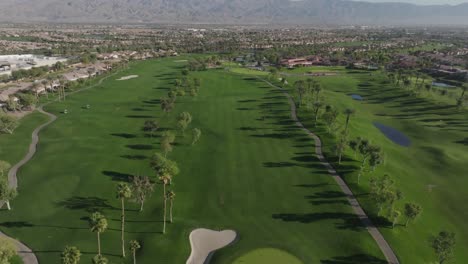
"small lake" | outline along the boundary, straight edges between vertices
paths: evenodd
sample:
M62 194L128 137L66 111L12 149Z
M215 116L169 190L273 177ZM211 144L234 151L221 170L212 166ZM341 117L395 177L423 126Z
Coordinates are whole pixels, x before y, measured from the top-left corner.
M401 146L408 147L411 145L411 140L404 134L398 130L394 128L384 125L378 122L373 122L374 126L378 128L383 134L393 142Z
M433 82L432 85L436 87L447 88L454 88L454 86L444 83L438 82Z
M363 97L362 96L355 94L353 94L351 95L352 99L360 101L364 100L363 99Z

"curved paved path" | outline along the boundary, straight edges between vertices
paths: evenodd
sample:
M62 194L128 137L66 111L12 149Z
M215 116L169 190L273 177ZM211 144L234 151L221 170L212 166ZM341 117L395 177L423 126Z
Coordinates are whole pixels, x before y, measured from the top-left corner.
M58 98L37 107L37 111L50 117L50 119L45 123L36 128L32 133L32 140L29 146L29 150L22 160L20 161L11 168L8 173L8 180L10 188L18 188L18 181L17 174L18 170L28 162L29 162L36 152L39 139L39 134L41 130L49 125L54 122L58 118L54 114L44 111L43 107L54 102L58 101ZM0 237L4 237L10 239L14 241L16 245L18 250L18 254L23 260L24 264L39 264L38 260L36 256L32 250L24 244L19 241L7 236L7 235L0 231ZM105 80L117 74L119 72L116 72L103 78L97 82L97 83L87 87L68 93L70 95L86 90L93 88L101 84ZM4 207L4 201L0 201L0 208Z
M287 98L291 106L291 116L296 125L306 132L310 136L315 140L315 152L317 157L323 166L327 169L329 173L335 180L347 198L355 213L378 245L385 257L388 263L393 264L399 264L399 260L388 243L380 232L372 222L363 209L349 187L345 182L338 174L331 164L327 161L322 152L322 143L319 137L304 126L299 120L297 116L296 105L291 95L283 88L275 85L264 79L259 78L269 85L282 91Z

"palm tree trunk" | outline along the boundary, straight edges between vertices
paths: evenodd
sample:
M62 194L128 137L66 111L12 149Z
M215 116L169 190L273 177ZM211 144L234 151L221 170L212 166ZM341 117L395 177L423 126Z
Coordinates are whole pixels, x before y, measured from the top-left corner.
M144 204L144 200L142 200L140 204L140 212L144 211L143 210Z
M133 254L133 263L136 264L136 252L134 249Z
M163 217L163 234L165 234L166 224L166 184L163 184L163 200L164 204Z
M346 133L347 131L350 118L349 114L346 119L345 130Z
M7 208L10 212L11 208L10 203L8 199L6 202L5 200L6 206L7 204Z
M173 201L171 198L170 205L170 223L173 223L173 216L172 211L173 205Z
M98 254L100 257L101 253L101 249L100 236L100 232L97 232L97 236L98 246Z
M125 257L125 243L124 236L125 218L125 213L124 202L124 198L121 198L122 211L121 220L121 227L122 233L121 233L122 251L122 256Z
M168 199L164 198L164 212L163 227L163 234L165 234L166 226L166 214L167 200Z

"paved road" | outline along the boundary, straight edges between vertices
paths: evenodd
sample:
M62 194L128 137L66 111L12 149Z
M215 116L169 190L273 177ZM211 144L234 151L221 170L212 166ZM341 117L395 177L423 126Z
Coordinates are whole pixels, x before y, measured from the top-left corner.
M49 116L49 120L45 123L36 128L32 133L32 140L27 153L23 158L23 159L13 166L8 173L8 179L10 188L18 188L18 181L17 174L18 170L28 162L29 162L36 152L39 139L39 134L41 130L49 125L54 122L58 117L43 110L43 106L47 105L54 102L58 101L58 98L37 108L37 111L48 116ZM17 246L18 250L18 254L23 260L24 264L39 264L38 260L36 256L31 249L24 244L19 241L9 237L5 233L0 232L0 237L8 238L13 240ZM118 72L110 75L103 78L95 84L72 92L68 93L68 95L74 94L79 92L93 88L101 84L105 80L117 74ZM0 208L4 207L4 202L0 200Z
M331 164L327 161L322 152L322 143L319 137L305 127L299 120L297 116L296 105L291 95L287 91L280 87L274 85L266 80L260 79L273 87L281 90L288 99L291 106L291 117L296 123L296 125L306 132L309 136L313 138L315 142L315 152L317 157L323 166L327 169L329 173L334 179L346 196L355 213L373 238L381 250L389 264L399 264L399 260L388 243L369 218L348 186L345 182L338 174Z

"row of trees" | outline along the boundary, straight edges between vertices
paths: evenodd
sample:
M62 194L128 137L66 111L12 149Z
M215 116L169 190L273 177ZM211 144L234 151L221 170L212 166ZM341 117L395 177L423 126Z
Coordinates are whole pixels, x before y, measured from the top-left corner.
M436 90L440 93L438 94L442 96L450 95L455 101L457 108L461 109L465 104L468 98L466 95L466 91L468 90L468 75L465 79L465 84L462 84L459 88L459 92L456 90L450 91L446 88L437 89L433 89L432 82L426 82L432 78L430 76L419 71L412 71L408 70L398 69L397 71L387 73L387 77L391 83L399 87L401 87L412 94L416 95L420 95L424 91L430 95L433 95Z
M342 155L348 147L353 151L355 159L359 157L360 163L357 182L359 184L362 175L367 172L371 173L375 171L376 167L385 162L385 154L379 146L371 143L370 140L360 137L350 140L348 138L350 121L352 117L356 112L354 109L348 108L342 112L345 121L341 126L337 124L337 120L340 114L333 106L324 104L324 97L321 93L322 89L318 82L310 78L306 80L299 80L294 83L294 89L297 99L297 106L300 108L305 105L306 110L312 113L314 127L321 121L325 125L329 134L337 134L338 138L335 149L338 157L338 163L341 164ZM404 217L404 226L406 227L420 216L423 210L422 206L413 202L405 202L399 209L400 202L403 198L403 194L397 186L395 180L388 175L380 177L375 176L370 178L370 198L375 204L377 208L377 216L386 218L394 229L403 215ZM431 241L431 245L440 263L444 263L452 257L455 244L455 234L446 231L442 231L435 237ZM277 72L273 72L270 76L271 79L280 81L284 89L288 82L283 78L279 78ZM341 132L337 132L339 127L343 128ZM324 109L321 107L325 105Z

